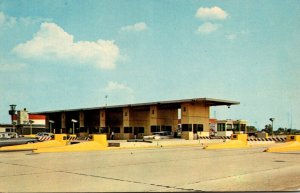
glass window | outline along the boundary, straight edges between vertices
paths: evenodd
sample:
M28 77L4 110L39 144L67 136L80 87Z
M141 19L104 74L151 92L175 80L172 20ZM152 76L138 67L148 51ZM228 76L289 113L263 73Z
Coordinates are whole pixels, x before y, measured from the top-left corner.
M151 128L151 133L154 132L159 132L160 130L160 126L158 125L152 125Z
M101 133L108 133L108 128L106 127L102 127L101 129Z
M166 126L165 129L165 131L167 131L171 132L172 130L172 126Z
M182 124L182 131L192 131L192 124Z
M132 127L124 127L124 133L132 133Z
M120 133L120 127L114 127L110 129L112 130L110 131L114 131L114 133Z
M241 124L241 131L246 131L246 124Z
M197 131L199 132L203 132L204 129L203 124L197 124Z
M232 131L232 124L228 124L226 125L227 127L227 131Z
M233 127L234 132L235 131L239 131L239 124L234 124Z
M225 131L225 123L218 123L217 126L217 131Z
M144 127L139 127L139 133L144 133Z

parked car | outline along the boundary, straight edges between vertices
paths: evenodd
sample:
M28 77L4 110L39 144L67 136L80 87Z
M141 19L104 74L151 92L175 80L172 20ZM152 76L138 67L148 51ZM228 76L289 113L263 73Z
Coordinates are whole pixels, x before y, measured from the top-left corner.
M39 140L35 138L21 137L16 133L14 132L1 132L0 135L0 147L5 146L19 145L24 144L34 143L39 142Z
M172 132L168 131L163 131L159 132L153 132L152 135L144 136L143 139L170 139L174 137L172 134Z
M19 138L20 136L15 132L0 132L0 139L4 138L8 139L9 138Z
M49 136L53 138L54 136L54 134L53 133L43 132L38 132L36 135L37 138L45 136Z

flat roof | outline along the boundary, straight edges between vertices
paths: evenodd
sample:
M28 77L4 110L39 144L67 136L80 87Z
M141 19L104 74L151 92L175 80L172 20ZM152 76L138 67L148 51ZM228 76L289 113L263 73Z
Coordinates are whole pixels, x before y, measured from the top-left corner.
M191 99L174 100L166 101L162 101L145 103L127 104L122 105L106 106L105 106L86 108L67 109L61 110L46 111L38 112L33 112L30 114L46 114L62 112L81 111L99 110L106 109L114 109L127 107L138 108L136 109L148 107L152 105L158 105L162 107L171 108L180 108L181 103L191 103L189 102L198 103L204 103L208 106L218 106L227 105L225 106L237 105L241 103L239 102L220 99L206 98L195 98Z

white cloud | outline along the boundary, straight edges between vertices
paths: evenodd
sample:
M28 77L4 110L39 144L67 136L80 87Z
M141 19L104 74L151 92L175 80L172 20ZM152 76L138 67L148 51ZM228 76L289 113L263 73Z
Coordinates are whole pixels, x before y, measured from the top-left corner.
M26 64L22 63L0 63L0 72L8 72L15 71L19 71L25 68L26 66Z
M64 60L86 64L92 65L99 68L106 69L114 69L117 61L119 57L119 48L113 41L103 40L100 39L96 41L82 41L74 42L74 36L65 32L58 24L46 22L42 23L38 32L34 35L33 39L26 42L18 45L13 49L13 53L25 58L39 59L50 60Z
M20 23L25 25L26 26L32 24L34 24L44 22L50 22L53 20L49 18L32 17L22 17L18 19L18 23L19 21Z
M205 23L198 27L197 32L203 34L209 34L215 31L219 28L219 25L208 22Z
M121 28L121 31L134 31L136 32L143 31L147 30L148 27L147 26L144 22L140 22L132 25L125 26Z
M105 88L105 91L111 92L112 91L126 91L132 93L133 91L133 89L129 87L125 84L120 83L111 81L110 80Z
M15 25L16 23L16 19L15 17L11 17L6 15L2 12L0 12L0 27L11 27Z
M31 24L39 23L47 21L51 21L52 19L47 18L33 17L22 17L18 18L7 15L5 13L1 12L0 13L0 27L13 27L17 25L17 24L21 24L27 26Z
M237 38L237 34L228 34L224 36L226 37L225 38L229 40L233 40Z
M104 90L108 97L108 99L106 99L106 103L107 101L110 105L113 104L132 103L135 101L134 90L125 84L112 81L109 81L104 89Z
M228 15L225 11L220 8L215 6L215 7L208 8L204 7L200 7L197 11L195 15L198 18L204 20L225 20L228 16Z
M3 12L0 12L0 26L4 24L5 20L5 16Z

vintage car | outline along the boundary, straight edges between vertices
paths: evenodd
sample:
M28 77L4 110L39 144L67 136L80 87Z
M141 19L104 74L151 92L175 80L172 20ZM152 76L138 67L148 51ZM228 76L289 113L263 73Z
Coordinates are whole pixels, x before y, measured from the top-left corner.
M21 137L16 133L14 132L0 132L0 147L5 146L19 145L23 144L34 143L39 142L39 140L35 138Z
M37 138L45 136L48 136L53 138L54 137L54 133L42 132L38 132L36 135Z
M144 136L143 139L170 139L174 137L172 134L172 132L168 131L162 131L158 132L153 132L152 135Z

